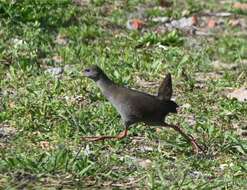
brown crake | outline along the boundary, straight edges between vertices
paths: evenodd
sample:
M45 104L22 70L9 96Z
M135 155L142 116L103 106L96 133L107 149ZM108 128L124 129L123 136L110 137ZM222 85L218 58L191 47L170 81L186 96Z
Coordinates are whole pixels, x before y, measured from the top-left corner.
M193 137L184 133L182 129L178 126L165 123L165 117L170 113L177 113L178 106L175 102L171 100L172 92L172 82L171 75L167 74L160 87L157 96L155 96L135 90L120 86L109 79L105 73L96 65L92 65L92 66L84 70L84 76L88 77L95 81L97 85L100 89L103 94L111 103L116 109L121 116L125 127L125 130L116 136L83 137L83 139L90 141L96 141L108 139L121 139L127 136L127 132L130 125L137 123L142 122L148 125L153 126L171 127L177 131L188 141L192 144L195 151L197 152L202 149Z

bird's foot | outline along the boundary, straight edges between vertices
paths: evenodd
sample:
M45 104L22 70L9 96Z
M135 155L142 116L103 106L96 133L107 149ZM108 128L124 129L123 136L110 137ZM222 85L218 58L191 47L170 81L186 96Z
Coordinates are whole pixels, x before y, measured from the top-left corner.
M89 142L93 142L107 140L111 139L118 140L122 139L127 136L127 131L128 131L126 128L125 130L121 132L116 136L94 136L86 137L82 137L82 140Z
M188 142L192 144L193 150L197 155L200 151L204 153L205 153L205 152L201 145L198 144L195 138L191 135L187 135L180 127L176 125L172 125L164 123L166 124L162 126L167 126L172 128L174 129L182 135Z
M198 144L195 138L190 135L191 141L192 146L193 150L194 153L199 154L199 152L201 152L205 153L204 148L202 148L202 146Z
M128 130L126 128L125 130L119 133L115 138L117 140L123 139L123 138L127 136L127 134Z

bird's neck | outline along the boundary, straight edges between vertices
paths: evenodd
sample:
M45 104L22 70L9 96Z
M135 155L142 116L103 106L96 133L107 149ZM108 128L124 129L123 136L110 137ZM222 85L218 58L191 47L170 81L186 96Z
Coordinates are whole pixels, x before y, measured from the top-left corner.
M97 86L98 86L104 95L108 98L110 95L111 97L112 91L115 85L113 81L112 81L104 74L102 74L99 79L99 80L96 81Z

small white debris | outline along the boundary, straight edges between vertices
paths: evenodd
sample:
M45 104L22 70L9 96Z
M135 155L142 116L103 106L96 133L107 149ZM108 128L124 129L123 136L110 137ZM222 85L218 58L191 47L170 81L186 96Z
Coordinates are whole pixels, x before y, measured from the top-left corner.
M227 166L229 165L226 164L221 164L219 167L221 171L224 171Z
M90 149L89 145L86 145L86 146L83 152L84 152L84 155L89 156L92 152Z
M153 151L153 147L145 146L141 146L140 149L141 152L149 152Z
M152 165L152 161L148 159L139 159L138 161L137 159L137 163L140 167L144 168L148 168Z
M20 46L24 44L26 44L26 42L25 41L20 39L14 38L13 40L12 38L12 43L13 43L15 47Z
M166 51L169 50L169 47L159 44L158 43L158 47L161 48Z
M157 22L165 23L165 22L169 21L169 17L156 17L152 18L152 21Z
M63 73L63 71L64 71L62 67L53 67L55 68L50 68L46 70L46 72L51 74L54 75L58 75Z
M191 115L187 116L186 120L190 126L195 126L196 124L196 119L194 115Z
M220 13L215 13L215 16L222 17L228 17L232 15L231 13L227 12L218 12Z
M193 171L188 174L193 178L198 178L203 176L203 174L199 171Z
M186 18L184 17L178 20L174 20L170 23L168 23L165 25L169 28L174 28L183 29L192 27L195 23L195 19L192 17Z
M191 104L187 103L186 103L182 105L181 108L185 108L186 109L191 108Z

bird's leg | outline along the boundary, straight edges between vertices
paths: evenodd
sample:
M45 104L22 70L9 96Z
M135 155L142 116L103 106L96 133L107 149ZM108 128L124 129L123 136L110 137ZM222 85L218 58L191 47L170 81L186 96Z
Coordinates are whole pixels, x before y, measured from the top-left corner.
M86 137L82 137L82 140L92 142L96 141L100 141L108 139L113 139L116 137L114 136L88 136Z
M82 140L85 140L90 142L99 141L111 139L119 140L122 139L127 136L128 128L127 124L126 126L125 124L125 130L119 133L118 135L114 136L98 136L86 137L82 137Z
M192 144L193 149L195 153L198 153L200 149L203 153L204 151L204 149L199 145L194 137L190 135L187 135L180 127L176 125L172 125L165 123L164 124L165 127L170 127L172 128L181 134L188 142Z
M118 140L122 139L126 137L128 132L128 128L126 127L125 126L125 130L119 133L115 138L117 140Z

